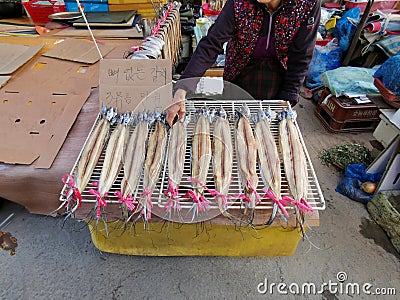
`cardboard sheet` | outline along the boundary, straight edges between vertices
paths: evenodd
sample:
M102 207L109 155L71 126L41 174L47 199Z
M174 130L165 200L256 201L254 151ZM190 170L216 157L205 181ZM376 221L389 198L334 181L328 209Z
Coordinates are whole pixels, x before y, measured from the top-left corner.
M7 118L0 118L0 161L13 164L34 164L34 168L50 168L81 108L89 96L92 87L98 86L98 65L91 66L73 62L43 57L37 57L24 67L24 71L14 81L14 77L5 87L0 89L0 105L2 113Z
M12 76L0 76L0 88L4 86L8 81L11 77Z
M0 43L0 75L7 75L11 74L31 59L35 56L35 54L39 52L42 46L28 46L22 45L8 44Z
M145 60L108 59L100 61L100 107L103 102L107 106L112 106L118 109L118 111L134 111L135 109L142 110L152 110L155 108L162 110L171 103L172 95L172 65L171 60L162 59L152 60Z
M92 64L100 60L100 56L93 42L89 40L77 39L67 39L60 43L54 48L50 50L43 54L43 56L52 57L67 60L85 63ZM114 47L110 45L98 44L101 53L103 57L109 53Z

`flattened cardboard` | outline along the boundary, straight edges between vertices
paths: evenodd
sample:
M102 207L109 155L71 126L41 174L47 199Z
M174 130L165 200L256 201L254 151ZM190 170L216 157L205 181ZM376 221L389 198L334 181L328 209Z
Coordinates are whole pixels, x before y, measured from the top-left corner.
M54 48L41 55L48 57L58 58L60 59L73 61L91 64L95 63L100 60L100 56L97 49L95 45L92 41L88 40L76 39L67 39L60 43ZM109 53L115 46L98 44L99 49L103 57Z
M103 103L109 106L115 107L120 111L133 111L138 108L139 104L146 109L150 110L156 107L162 110L171 103L172 95L172 64L170 59L145 60L107 59L100 62L100 108Z
M0 75L7 75L11 74L35 56L35 54L39 52L43 46L42 45L38 46L30 46L0 43Z
M4 86L9 80L11 77L12 76L0 76L0 88Z
M86 65L74 62L44 57L38 57L29 62L24 68L24 72L20 72L18 78L14 78L4 87L0 89L0 109L8 118L0 118L0 137L2 142L0 146L0 161L12 164L34 164L34 168L50 168L70 129L83 105L89 96L92 87L97 86L98 82L98 65Z

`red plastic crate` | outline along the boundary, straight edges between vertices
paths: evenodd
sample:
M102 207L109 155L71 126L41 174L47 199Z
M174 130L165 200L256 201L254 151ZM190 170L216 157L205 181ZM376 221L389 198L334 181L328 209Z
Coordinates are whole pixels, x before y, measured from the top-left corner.
M373 131L380 121L379 115L379 111L376 105L372 103L364 104L352 104L348 98L331 96L325 102L323 101L330 93L329 89L325 88L322 92L314 113L320 120L323 126L330 132L336 133L343 132Z
M373 121L379 121L379 110L374 103L358 104L354 104L353 101L345 97L339 97L331 96L324 101L327 95L329 95L329 90L325 89L322 93L317 105L317 110L324 110L334 119L339 122L356 121L362 120Z
M393 92L386 88L382 81L378 78L374 77L374 84L381 94L386 103L387 103L392 106L398 108L400 108L400 96L393 93Z
M329 132L334 133L351 132L374 131L380 121L374 119L354 120L345 121L341 122L336 120L329 115L322 107L317 108L314 112L315 114L321 122L321 123Z
M48 0L49 4L45 4L41 1L33 0L35 1L22 2L23 5L28 14L32 21L35 25L43 25L51 21L53 21L47 17L54 13L63 12L67 11L64 4L56 4L56 1L49 1Z

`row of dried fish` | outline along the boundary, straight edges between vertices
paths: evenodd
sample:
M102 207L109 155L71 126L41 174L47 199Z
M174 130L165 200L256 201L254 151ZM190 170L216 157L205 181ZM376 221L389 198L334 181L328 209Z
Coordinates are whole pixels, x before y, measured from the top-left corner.
M162 114L156 112L152 114L144 112L138 116L126 113L117 117L116 110L103 108L102 118L93 130L84 147L73 177L67 175L63 180L70 188L67 197L67 212L72 215L82 202L81 192L85 190L102 151L105 146L105 154L97 189L90 189L90 193L96 196L96 219L101 218L102 210L107 204L108 194L122 168L123 176L119 191L114 192L123 206L126 220L136 220L141 217L145 223L151 219L153 205L152 196L160 178L164 164L167 164L168 187L164 192L165 203L164 208L167 213L181 210L180 199L193 199L193 214L192 221L201 221L198 217L199 213L205 214L210 208L210 199L214 199L221 213L231 220L249 224L253 222L255 208L265 197L274 201L274 208L270 218L265 224L271 224L279 210L284 218L290 217L286 209L289 204L303 212L312 210L306 200L308 184L306 159L294 121L294 113L290 110L280 113L279 137L285 172L292 197L281 195L281 163L278 150L270 128L273 115L272 110L260 111L252 119L248 108L245 104L236 114L236 123L234 137L238 169L243 192L235 195L229 195L234 159L234 154L231 130L227 114L223 109L211 110L204 107L196 115L190 151L191 168L190 177L191 189L186 189L184 194L178 191L183 177L187 150L188 132L187 127L191 116L187 116L183 122L177 122L170 128L166 124ZM242 217L235 216L228 211L230 203L239 200L246 204L243 215L249 217L244 222ZM257 163L263 183L265 195L261 196L257 191L259 179L257 172ZM211 164L214 181L208 183L208 176ZM112 122L119 123L109 134ZM212 122L214 126L211 139L211 126ZM131 134L129 128L132 124L134 128ZM255 124L253 133L251 120ZM142 193L135 199L140 189ZM139 187L141 178L143 186Z

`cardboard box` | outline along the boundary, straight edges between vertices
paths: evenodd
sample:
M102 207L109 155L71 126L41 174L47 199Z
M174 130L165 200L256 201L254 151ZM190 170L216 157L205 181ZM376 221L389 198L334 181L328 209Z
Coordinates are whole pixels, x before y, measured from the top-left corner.
M45 57L35 57L21 68L5 86L0 89L1 105L2 114L8 117L0 118L0 138L2 142L0 146L0 161L12 164L34 164L34 168L50 168L68 133L83 105L89 96L92 88L98 85L98 66L90 66L80 63Z

